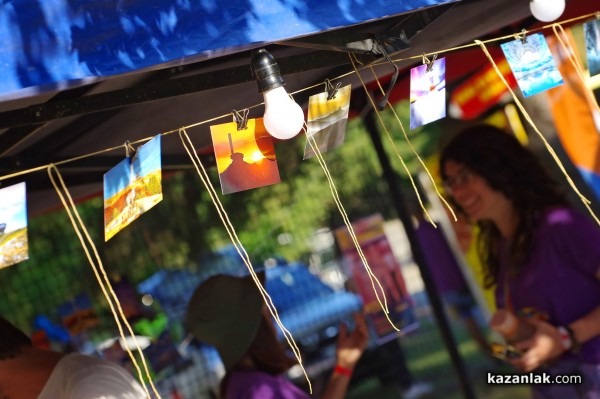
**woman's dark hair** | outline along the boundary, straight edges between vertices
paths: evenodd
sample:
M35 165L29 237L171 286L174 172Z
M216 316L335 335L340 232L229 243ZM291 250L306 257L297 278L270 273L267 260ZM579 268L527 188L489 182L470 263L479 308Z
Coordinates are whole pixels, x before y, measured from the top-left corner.
M252 370L256 370L273 375L278 375L283 373L298 362L295 359L288 356L283 347L277 339L277 333L273 324L270 319L270 316L263 311L261 319L257 333L250 347L243 358L249 358L252 362L253 366ZM227 386L231 372L239 370L249 370L248 366L239 363L230 370L221 381L220 388L220 397L225 398Z
M516 231L510 242L510 272L514 277L528 258L534 229L539 222L541 213L550 207L569 204L567 200L535 155L523 146L513 135L491 125L478 125L467 128L458 134L443 148L439 163L442 179L446 180L445 166L448 161L453 161L466 167L471 171L484 178L492 189L500 192L510 200L517 214L518 220ZM492 287L496 282L499 264L499 245L501 237L500 232L491 221L478 221L481 231L478 244L478 251L486 266L484 273L486 287Z
M0 361L15 357L20 352L22 348L30 347L32 346L31 339L24 333L4 318L0 317Z

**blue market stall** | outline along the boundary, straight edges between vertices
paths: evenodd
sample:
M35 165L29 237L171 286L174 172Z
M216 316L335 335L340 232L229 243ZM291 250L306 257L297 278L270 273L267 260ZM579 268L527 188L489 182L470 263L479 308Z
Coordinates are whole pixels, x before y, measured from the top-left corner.
M495 0L318 1L234 0L228 2L179 0L175 1L139 0L114 2L49 0L9 0L0 4L0 179L3 185L27 181L29 211L34 215L57 207L59 203L43 166L57 163L72 193L78 200L102 192L102 175L125 156L125 144L189 126L197 150L208 166L214 163L208 121L231 121L232 111L248 108L252 118L262 116L261 97L250 69L250 58L258 48L266 48L277 60L288 90L305 110L309 96L323 90L324 80L337 78L355 88L357 100L363 92L362 82L354 72L354 64L373 66L373 73L363 74L368 85L378 76L385 83L405 80L410 67L421 62L421 56L449 50L474 40L536 26L527 1ZM447 349L465 397L474 396L441 305L413 232L407 233ZM375 131L370 130L398 215L406 226L411 223L391 167ZM162 140L163 171L191 169L190 161L175 134ZM564 18L595 11L591 2L571 1ZM370 106L358 100L350 106L355 115L364 116ZM462 68L457 80L474 70ZM468 64L471 60L455 58L455 62Z

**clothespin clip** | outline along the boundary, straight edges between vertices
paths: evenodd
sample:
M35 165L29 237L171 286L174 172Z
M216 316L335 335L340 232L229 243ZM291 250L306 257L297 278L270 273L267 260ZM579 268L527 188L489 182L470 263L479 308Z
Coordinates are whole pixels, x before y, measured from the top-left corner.
M132 146L129 140L127 140L124 144L125 149L126 153L126 157L130 160L130 164L136 161L137 157L138 154L136 149Z
M426 68L426 73L430 72L433 69L434 63L437 58L437 54L435 54L433 55L431 60L423 53L422 58L423 56L423 64L428 66Z
M327 99L328 101L334 99L342 83L338 82L334 87L333 85L329 79L325 79L325 89L327 93Z
M133 156L135 156L136 150L131 144L129 140L127 140L124 144L126 155L127 158L129 158Z
M527 31L524 29L520 32L521 33L515 34L515 39L520 39L522 44L526 44L527 42L527 37L526 39Z
M247 108L241 111L241 112L234 109L232 110L233 118L234 122L236 122L238 131L247 129L247 123L248 121L249 109Z

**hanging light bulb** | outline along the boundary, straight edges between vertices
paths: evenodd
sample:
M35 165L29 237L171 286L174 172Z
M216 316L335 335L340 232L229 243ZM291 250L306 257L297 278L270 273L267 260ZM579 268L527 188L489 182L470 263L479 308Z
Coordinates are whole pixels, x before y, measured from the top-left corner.
M302 109L288 94L283 86L285 83L281 76L279 68L275 60L271 54L263 49L261 49L254 54L251 60L251 67L252 73L258 84L259 92L263 93L265 106L265 112L263 118L264 125L268 133L274 137L281 140L289 139L297 135L301 130L304 123L304 113Z
M565 7L565 0L530 0L530 10L533 16L540 21L545 22L549 22L553 21L557 19L561 16L564 11Z

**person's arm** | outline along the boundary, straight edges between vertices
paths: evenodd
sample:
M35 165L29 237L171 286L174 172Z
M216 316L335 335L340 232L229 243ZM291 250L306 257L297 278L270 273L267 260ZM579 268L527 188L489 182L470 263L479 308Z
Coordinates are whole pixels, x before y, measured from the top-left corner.
M530 320L530 322L536 326L536 332L532 338L515 344L516 348L524 352L520 358L510 361L514 366L526 372L534 370L546 362L559 356L571 348L565 348L563 337L559 327L540 320ZM596 336L600 335L600 305L583 317L575 321L568 326L572 331L577 344L581 344Z
M531 339L516 344L517 349L524 351L523 356L510 362L516 367L526 372L532 371L540 366L547 361L555 358L559 356L569 349L564 347L562 334L558 327L543 321L537 320L530 320L536 326L537 330ZM590 312L566 326L571 330L575 342L571 342L571 346L576 346L600 335L600 304ZM600 281L600 268L596 274L596 278Z
M345 325L341 324L338 339L336 357L336 366L326 388L320 398L323 399L340 399L344 398L349 385L354 368L367 346L369 337L364 314L354 314L355 324L355 328L349 335Z
M564 254L564 259L571 259L572 263L567 266L576 268L596 281L600 281L600 248L596 245L600 237L600 231L597 225L579 213L573 212L566 213L561 212L556 214L550 230L554 238L554 243L560 252ZM558 327L539 320L531 320L538 329L532 338L515 345L518 349L525 351L522 357L511 362L518 368L527 372L535 369L546 362L559 356L568 350L565 346L563 338L565 331L560 332ZM584 343L600 334L600 302L593 309L582 317L572 322L567 326L571 330L576 343Z
M577 343L583 343L599 335L600 335L600 304L594 310L583 317L573 322L569 326L573 333L575 339Z

